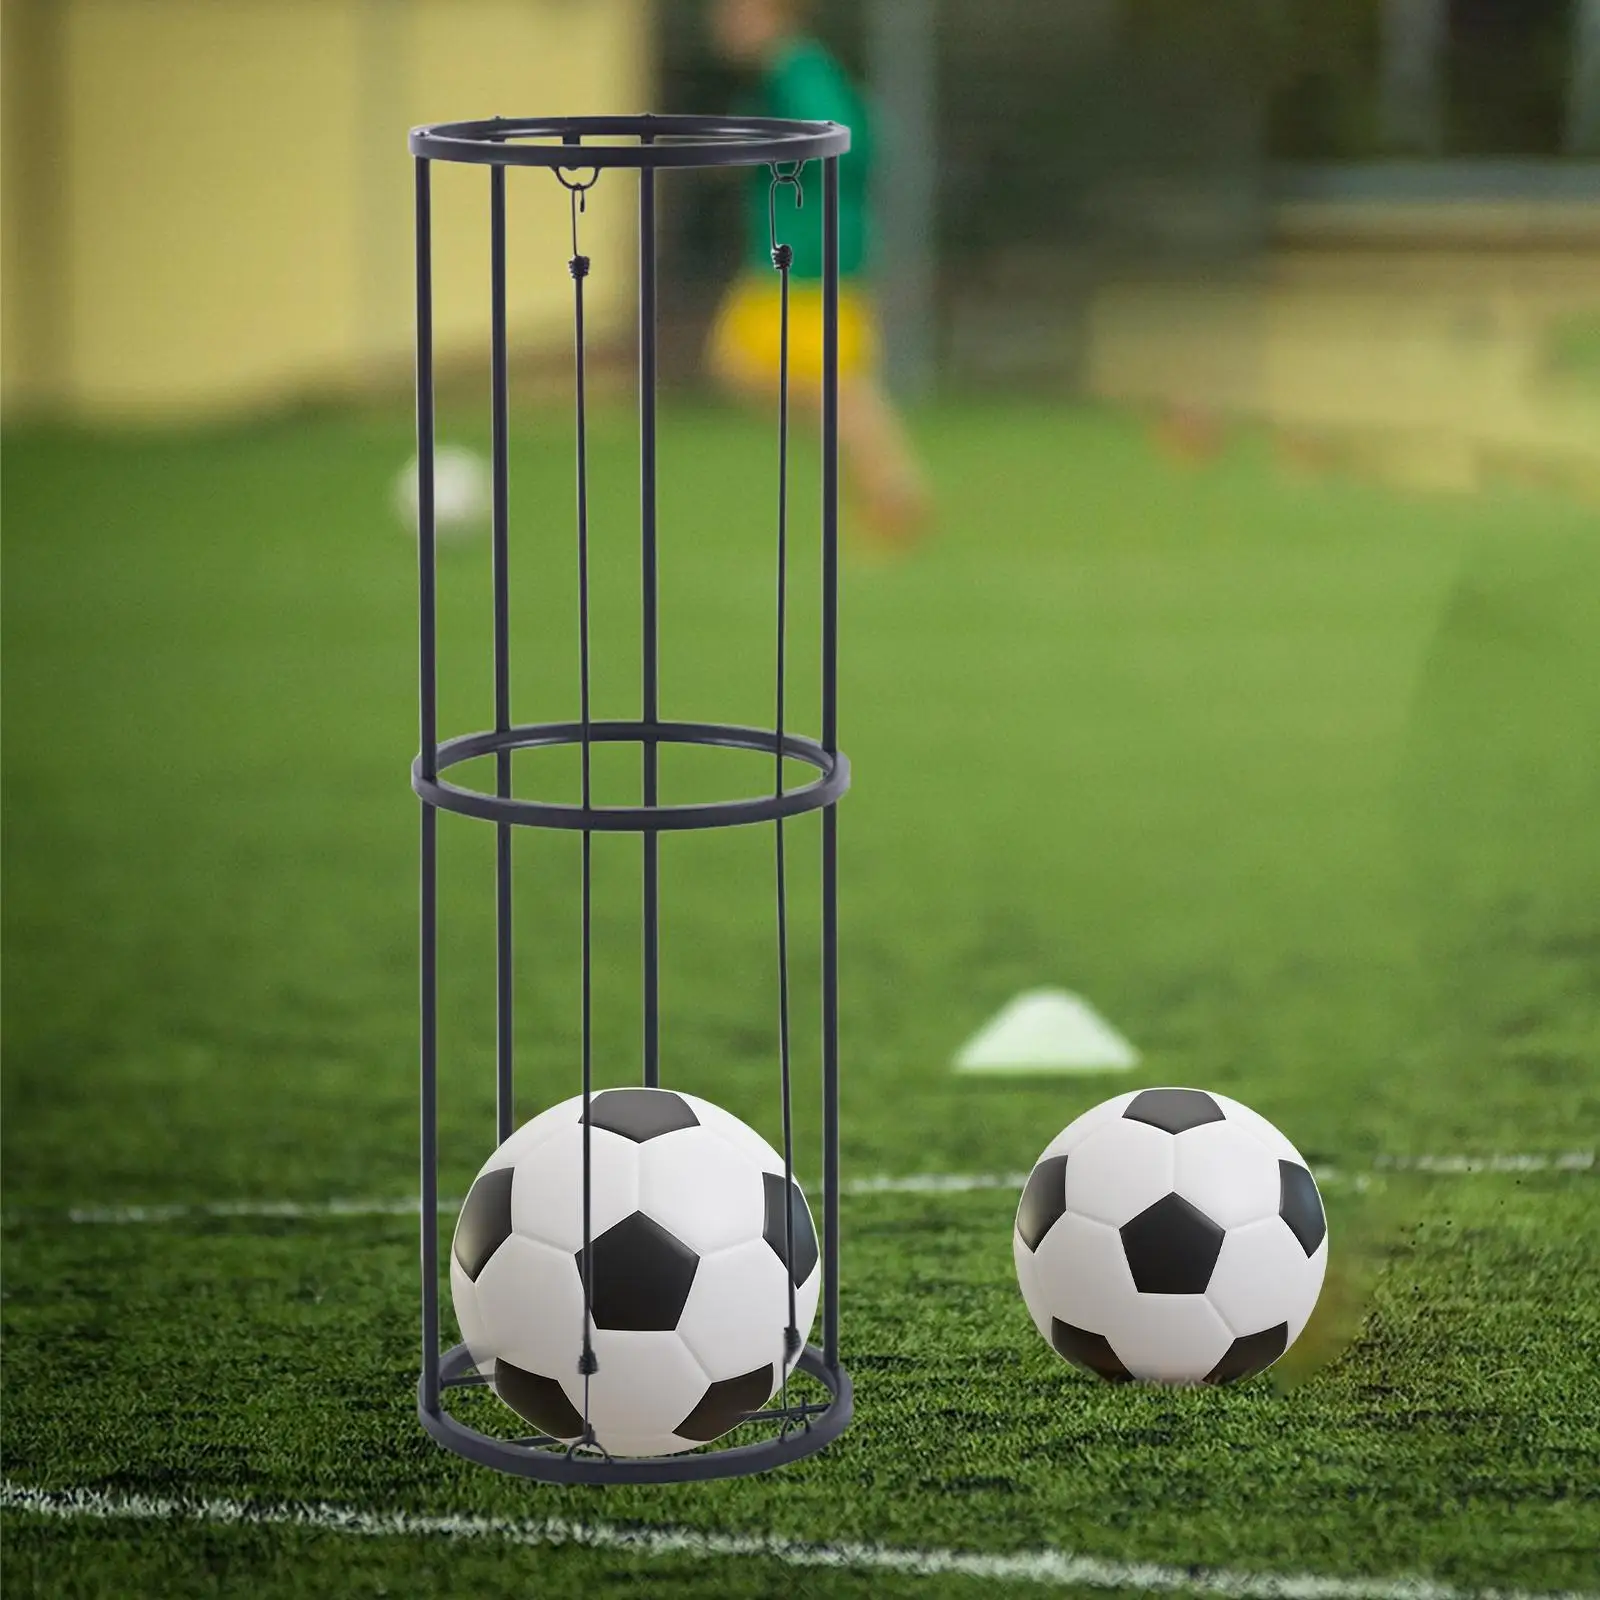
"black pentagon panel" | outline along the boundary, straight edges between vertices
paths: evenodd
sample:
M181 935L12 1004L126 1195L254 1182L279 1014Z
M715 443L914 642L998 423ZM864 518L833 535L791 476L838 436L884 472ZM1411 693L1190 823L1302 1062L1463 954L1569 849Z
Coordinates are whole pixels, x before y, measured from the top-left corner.
M582 1417L555 1379L526 1371L503 1360L496 1360L491 1383L498 1397L527 1422L554 1438L568 1440L579 1438L583 1432Z
M693 1284L699 1259L696 1253L657 1222L637 1211L593 1240L592 1314L597 1328L640 1331L670 1331L676 1327ZM584 1270L584 1251L574 1253L580 1277Z
M1030 1175L1020 1201L1016 1222L1017 1231L1029 1251L1036 1250L1045 1235L1065 1210L1064 1182L1068 1156L1060 1155L1040 1161Z
M1266 1369L1282 1355L1287 1347L1287 1323L1282 1323L1262 1332L1237 1338L1205 1380L1208 1384L1225 1385L1246 1379Z
M818 1261L818 1245L810 1214L798 1185L791 1182L790 1191L795 1259L791 1268L792 1281L797 1288L806 1281ZM787 1263L787 1238L783 1204L784 1180L782 1174L764 1173L765 1215L763 1237L780 1261Z
M745 1374L710 1384L695 1408L673 1431L682 1438L705 1442L716 1439L736 1426L765 1404L772 1391L774 1375L771 1363Z
M1326 1235L1325 1215L1313 1177L1306 1168L1293 1162L1280 1159L1280 1215L1299 1241L1307 1257L1312 1256Z
M454 1236L453 1249L457 1261L470 1280L475 1282L497 1249L512 1232L511 1199L515 1168L506 1167L481 1174L472 1187L462 1208Z
M1051 1343L1058 1353L1069 1362L1110 1382L1123 1383L1132 1381L1132 1377L1103 1335L1087 1331L1053 1318L1051 1326Z
M1179 1195L1169 1194L1124 1225L1120 1230L1124 1252L1138 1291L1152 1294L1200 1294L1205 1291L1224 1240L1225 1230Z
M1202 1091L1180 1088L1149 1089L1139 1093L1124 1111L1123 1118L1148 1124L1175 1135L1197 1126L1225 1120L1224 1113L1212 1096Z
M590 1124L640 1143L670 1132L699 1125L697 1117L686 1101L676 1093L656 1089L628 1088L607 1090L592 1097L590 1104Z

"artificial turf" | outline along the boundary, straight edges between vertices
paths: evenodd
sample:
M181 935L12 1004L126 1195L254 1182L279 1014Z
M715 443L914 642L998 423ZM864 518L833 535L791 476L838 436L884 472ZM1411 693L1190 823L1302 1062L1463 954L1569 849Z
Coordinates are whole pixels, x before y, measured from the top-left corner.
M562 1492L506 1481L436 1451L414 1423L415 1225L400 1217L186 1219L122 1226L71 1223L75 1205L404 1196L415 1188L414 560L387 507L407 440L403 417L313 415L251 430L115 438L17 432L5 439L5 1475L12 1484L386 1511L578 1518L946 1550L1041 1550L1271 1574L1427 1574L1457 1586L1594 1587L1600 1537L1599 1198L1594 1170L1371 1175L1390 1156L1591 1151L1600 1108L1600 534L1593 509L1523 488L1439 501L1281 473L1258 440L1197 468L1163 460L1132 425L1097 413L1019 404L941 406L918 420L941 495L938 537L895 563L852 545L845 578L842 734L857 780L841 811L845 1175L1017 1171L1080 1109L1132 1082L1215 1086L1270 1115L1324 1169L1334 1257L1324 1316L1278 1374L1224 1393L1104 1388L1062 1366L1034 1335L1011 1280L1006 1192L846 1197L843 1355L857 1378L858 1422L821 1456L762 1479L704 1487ZM976 1579L797 1569L763 1561L8 1514L6 1588L20 1594L611 1593L977 1594ZM679 405L663 421L663 704L669 716L770 723L772 435L761 421ZM771 838L754 831L663 844L663 1074L776 1133ZM516 716L547 721L576 712L570 424L560 411L519 415L513 456ZM492 830L443 821L443 1186L460 1194L493 1137ZM576 1085L577 844L539 835L518 840L519 1109L528 1115ZM947 1070L958 1042L1016 991L1048 982L1086 993L1144 1052L1133 1077L972 1080ZM637 710L635 476L628 416L608 411L593 435L598 713ZM638 842L597 841L597 1060L602 1081L630 1081L638 1060ZM444 552L440 572L444 731L490 725L488 553L482 542ZM755 756L677 754L665 769L670 798L756 792L770 776ZM815 819L791 825L799 992L816 979ZM793 723L815 727L815 560L796 561ZM519 757L518 792L574 796L574 760ZM636 765L611 752L598 766L602 800L631 797ZM799 1106L800 1172L815 1182L815 1095ZM815 513L813 458L800 454L796 518ZM816 1017L803 1007L796 1048L815 1061Z

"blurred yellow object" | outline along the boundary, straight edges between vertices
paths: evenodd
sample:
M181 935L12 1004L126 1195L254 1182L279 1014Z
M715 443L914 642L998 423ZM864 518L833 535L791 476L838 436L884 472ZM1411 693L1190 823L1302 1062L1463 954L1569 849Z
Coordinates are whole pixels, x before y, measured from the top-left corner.
M411 124L473 116L616 111L650 102L650 9L644 0L342 0L0 0L3 49L3 401L8 412L37 408L96 418L208 415L407 380L414 337ZM433 184L435 337L440 362L488 359L488 176L478 169L435 167ZM549 174L513 172L508 183L509 322L514 347L564 349L570 340L568 198ZM598 335L632 326L637 205L635 180L619 172L591 195L583 243L595 260L588 309Z
M1160 445L1181 460L1204 458L1205 431L1239 423L1263 423L1366 475L1406 488L1468 493L1485 481L1487 467L1515 461L1565 481L1600 470L1600 391L1565 378L1551 351L1562 326L1600 327L1600 206L1586 222L1556 207L1540 232L1496 232L1498 213L1483 221L1481 238L1464 237L1463 207L1440 206L1447 245L1422 234L1387 244L1343 217L1350 233L1288 234L1249 271L1232 278L1106 281L1095 290L1086 316L1085 373L1092 394L1161 414Z
M720 305L710 337L709 360L714 374L727 383L745 389L775 386L778 377L781 310L780 279L775 271L768 277L744 276L735 281ZM822 295L820 282L790 282L790 375L796 385L820 387L822 372ZM876 370L880 342L875 314L864 292L845 283L840 288L839 323L839 370L842 377L862 376Z

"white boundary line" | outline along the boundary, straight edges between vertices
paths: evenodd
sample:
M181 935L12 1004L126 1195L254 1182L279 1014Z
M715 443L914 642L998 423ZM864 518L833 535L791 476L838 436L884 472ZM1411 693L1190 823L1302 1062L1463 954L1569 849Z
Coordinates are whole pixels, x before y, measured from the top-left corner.
M1374 1163L1375 1172L1406 1171L1451 1175L1493 1173L1498 1174L1555 1171L1588 1171L1596 1165L1596 1152L1591 1149L1555 1154L1527 1154L1379 1156Z
M796 1568L847 1569L918 1577L961 1576L994 1582L1060 1585L1151 1593L1191 1593L1237 1600L1600 1600L1600 1593L1577 1591L1555 1594L1460 1588L1413 1576L1363 1578L1271 1573L1114 1560L1048 1549L1008 1554L901 1548L852 1542L825 1544L803 1543L778 1537L554 1519L518 1520L474 1516L371 1512L322 1503L259 1505L224 1499L172 1499L80 1489L50 1491L8 1481L0 1482L0 1509L62 1520L197 1522L216 1527L288 1527L367 1537L418 1537L492 1541L521 1547L580 1547L652 1557L682 1556L692 1559L765 1559Z
M58 1220L87 1225L155 1224L190 1219L300 1220L343 1217L416 1216L420 1205L416 1197L336 1198L318 1201L258 1200L80 1206L63 1213L18 1213L6 1218L7 1225ZM1315 1169L1318 1185L1366 1190L1374 1180L1396 1171L1449 1176L1548 1172L1589 1172L1597 1165L1593 1149L1561 1153L1472 1156L1380 1156L1370 1169L1356 1172L1328 1167ZM1008 1173L945 1173L894 1175L882 1174L846 1181L841 1188L846 1195L907 1194L947 1194L989 1190L1020 1191L1028 1178L1025 1172ZM461 1200L440 1199L439 1210L451 1214L459 1209Z

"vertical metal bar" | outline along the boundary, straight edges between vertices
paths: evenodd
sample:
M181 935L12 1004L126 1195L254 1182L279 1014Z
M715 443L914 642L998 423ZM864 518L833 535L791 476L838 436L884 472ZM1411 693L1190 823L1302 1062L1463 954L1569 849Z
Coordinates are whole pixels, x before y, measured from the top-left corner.
M437 1146L437 818L433 807L424 801L421 819L420 942L420 1242L422 1293L422 1404L430 1414L439 1412L439 1339ZM429 161L419 157L415 164L418 527L420 764L424 777L435 777L437 770L436 639L434 488L434 396L432 354L431 214Z
M656 409L657 405L657 326L655 168L645 167L640 170L640 258L639 281L640 377L640 456L642 631L642 720L650 729L658 720ZM648 831L643 835L643 1081L647 1087L659 1084L659 835ZM643 804L654 807L658 800L658 744L648 737L643 744Z
M509 640L508 521L508 450L509 446L506 299L506 248L505 167L491 166L491 330L492 400L494 689L496 730L503 733L511 727ZM497 1092L496 1096L497 1142L504 1142L514 1130L513 1021L512 826L506 822L497 823ZM508 798L512 792L512 754L508 749L497 752L497 795Z
M839 157L824 160L823 231L823 359L821 419L822 441L822 741L829 754L837 754L838 554ZM837 871L837 804L823 809L822 892L824 1279L823 1355L830 1369L838 1366L840 1208Z
M839 466L838 460L839 258L839 157L823 160L823 328L821 417L822 471L822 708L822 745L831 754L836 753L838 556Z
M421 991L420 1196L422 1303L422 1399L425 1409L436 1414L439 1409L438 1205L437 1150L437 814L432 804L423 802L421 824Z

